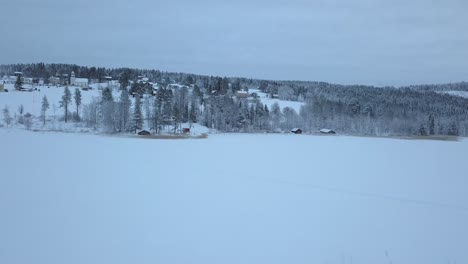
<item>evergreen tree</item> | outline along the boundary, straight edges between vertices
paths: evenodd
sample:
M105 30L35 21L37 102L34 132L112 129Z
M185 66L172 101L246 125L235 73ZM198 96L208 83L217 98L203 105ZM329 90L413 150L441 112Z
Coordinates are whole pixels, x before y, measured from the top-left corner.
M45 94L42 100L41 112L41 116L43 120L43 125L45 125L46 119L46 112L50 105L49 104L47 97L46 98Z
M120 74L119 78L120 88L123 89L127 89L128 84L129 86L129 81L131 72L130 69L124 69L122 73Z
M82 102L82 96L79 88L76 88L75 91L74 95L74 99L76 107L76 120L78 121L80 120L79 109L80 106Z
M16 90L20 90L22 88L22 84L23 84L20 76L17 76L17 78L15 84L15 88Z
M114 132L114 107L115 103L113 98L112 91L110 88L105 88L102 93L101 104L102 112L103 124L107 132Z
M435 123L434 116L431 114L429 117L428 128L429 126L429 133L430 135L434 135L435 133Z
M454 136L458 136L459 135L458 130L457 124L454 122L453 121L449 127L448 131L448 135Z
M5 106L3 110L3 119L6 125L9 126L11 124L12 120L12 118L10 116L8 106L5 105Z
M60 104L61 109L63 106L64 110L64 114L65 123L67 123L68 117L68 106L70 105L72 98L71 93L68 87L65 87L64 94L62 97L62 101L61 99Z
M189 115L189 121L193 123L196 123L197 121L197 108L195 103L192 99L190 106Z
M128 91L125 87L121 92L119 104L119 110L118 131L120 132L125 131L128 127L128 122L130 118L130 112L131 102L129 96Z
M135 99L135 104L133 114L133 127L136 134L137 130L142 129L143 124L143 120L141 108L141 101L139 96L138 95Z
M427 132L423 124L421 124L419 130L420 137L421 136L427 136Z
M161 109L159 105L160 103L157 97L156 97L153 103L153 111L151 120L152 120L151 128L159 135L161 123L161 116L160 111Z
M174 132L175 134L178 127L178 126L182 121L182 116L181 109L180 109L178 104L177 103L173 105L173 111L172 111L174 119Z

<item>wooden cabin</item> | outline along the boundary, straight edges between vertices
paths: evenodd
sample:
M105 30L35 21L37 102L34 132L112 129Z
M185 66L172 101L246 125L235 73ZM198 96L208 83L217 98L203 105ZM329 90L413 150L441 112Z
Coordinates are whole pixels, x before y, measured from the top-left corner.
M293 128L291 131L291 133L298 134L302 134L302 130L299 128Z

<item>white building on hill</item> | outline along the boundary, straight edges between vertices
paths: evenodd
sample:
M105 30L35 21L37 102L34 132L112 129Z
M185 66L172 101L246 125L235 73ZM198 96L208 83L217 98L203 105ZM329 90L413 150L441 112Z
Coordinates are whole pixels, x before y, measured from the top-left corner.
M75 86L77 86L83 88L87 88L89 84L89 82L88 78L76 78L75 75L74 71L71 72L70 81L70 85Z

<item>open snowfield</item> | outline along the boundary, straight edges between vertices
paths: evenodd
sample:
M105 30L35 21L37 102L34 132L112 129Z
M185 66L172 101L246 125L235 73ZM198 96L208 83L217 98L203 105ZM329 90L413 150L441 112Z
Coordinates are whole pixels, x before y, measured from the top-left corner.
M2 149L0 164L0 263L12 264L135 263L198 263L203 264L256 263L362 263L429 264L468 263L468 165L467 158L468 142L425 141L369 138L281 135L217 134L203 140L153 140L80 134L30 132L22 130L0 129L0 145Z
M63 109L59 108L62 97L64 93L64 87L60 87L50 86L48 89L47 86L38 86L39 91L27 92L14 91L14 84L6 84L6 88L10 91L6 93L0 93L0 109L3 109L7 105L12 116L16 112L21 104L24 108L24 113L30 113L35 116L41 116L41 105L43 96L47 96L51 108L47 112L48 116L59 115L63 115ZM99 97L101 90L95 89L88 91L84 91L81 90L83 104L88 104L93 97ZM73 95L76 88L71 86L69 88L72 94ZM74 110L74 102L71 106L71 110ZM55 115L54 112L54 105L55 107Z
M262 103L268 106L269 109L271 109L273 105L273 104L278 103L279 107L282 109L286 107L289 107L293 109L298 113L300 112L300 108L305 104L303 102L295 101L290 101L270 98L267 93L260 92L260 90L258 89L249 89L250 93L256 93Z

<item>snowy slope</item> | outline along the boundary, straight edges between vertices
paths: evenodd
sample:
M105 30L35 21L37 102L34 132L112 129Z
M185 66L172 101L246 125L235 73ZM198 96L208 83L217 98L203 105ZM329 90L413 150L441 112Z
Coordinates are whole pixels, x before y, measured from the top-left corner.
M299 113L301 106L305 104L303 102L293 101L289 101L277 99L273 99L268 97L268 94L261 92L257 89L249 89L249 93L256 93L259 97L259 98L262 103L267 105L270 110L271 108L274 103L278 103L281 109L286 108L284 107L289 107L293 109L298 113Z
M24 92L15 91L13 84L6 84L9 91L10 92L0 93L0 109L3 109L7 105L11 114L17 111L19 106L23 104L24 110L24 114L28 112L35 116L40 116L41 112L41 106L43 95L47 96L51 108L48 111L48 115L54 115L54 104L56 109L56 115L63 115L63 110L59 108L60 104L59 102L64 93L64 87L60 87L50 86L50 89L45 86L37 86L40 91ZM93 97L99 97L100 91L96 89L88 91L82 91L80 88L82 96L82 103L85 104L89 103ZM69 88L73 95L76 87L69 86ZM72 103L71 109L74 110L74 103Z
M466 152L468 142L419 141L369 138L300 136L285 134L272 135L230 134L210 135L209 139L171 140L151 140L108 137L83 134L38 133L20 130L0 129L0 144L3 150L0 162L0 263L69 263L198 263L202 264L219 263L311 263L348 264L402 263L411 264L468 263L468 205Z

